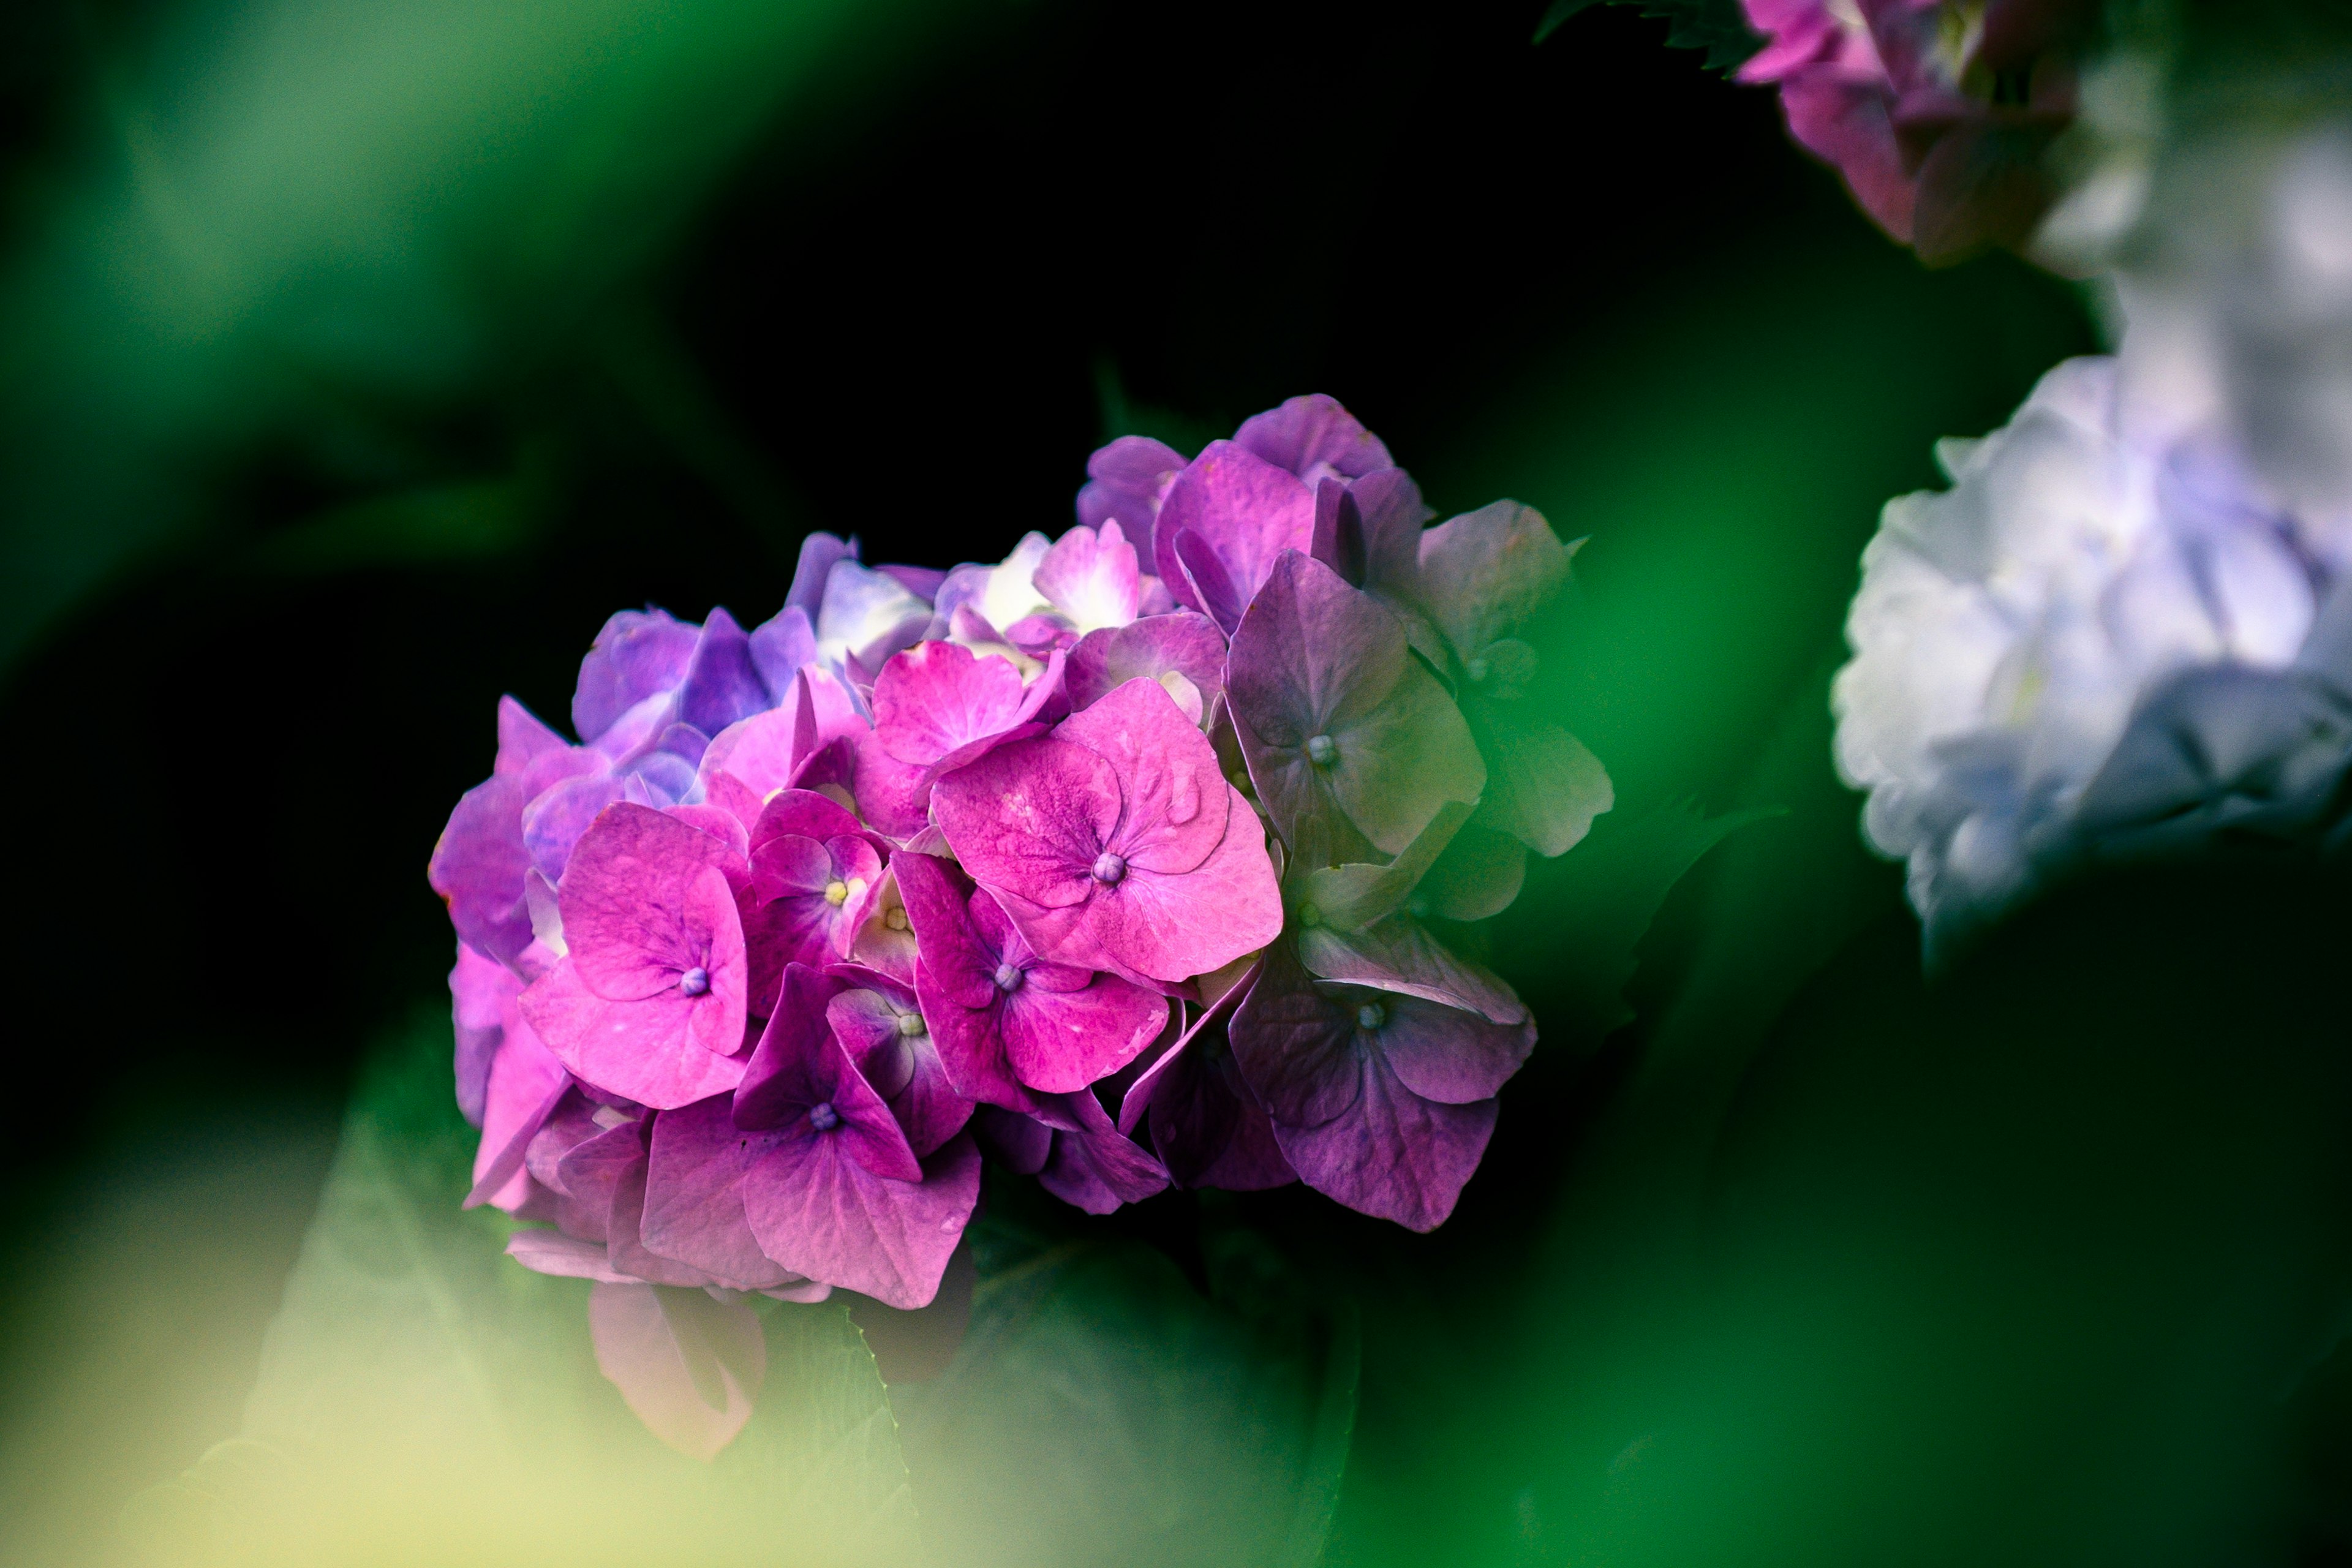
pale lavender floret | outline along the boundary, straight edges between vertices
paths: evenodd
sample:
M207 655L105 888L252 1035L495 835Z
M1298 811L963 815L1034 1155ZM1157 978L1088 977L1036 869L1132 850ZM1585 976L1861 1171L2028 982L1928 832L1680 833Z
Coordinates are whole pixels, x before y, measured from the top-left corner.
M1041 962L990 895L963 882L947 862L910 853L898 858L899 885L919 948L916 993L950 1082L965 1097L1024 1111L1036 1109L1040 1095L1079 1091L1130 1062L1159 1034L1167 1016L1167 1001L1113 974Z
M1468 728L1443 688L1410 654L1403 624L1367 594L1350 587L1328 568L1298 552L1286 552L1235 633L1226 680L1235 732L1258 794L1298 862L1314 866L1402 851L1448 803L1475 801L1488 780Z
M1132 679L1045 736L1004 746L940 781L932 803L939 824L966 870L996 896L1035 952L1049 961L1174 984L1220 967L1271 941L1282 923L1272 865L1253 810L1220 772L1213 749L1158 682Z
M1069 651L1063 678L1064 689L1073 710L1084 709L1133 678L1150 679L1167 688L1188 720L1202 724L1223 689L1227 640L1212 620L1192 611L1179 611L1089 633Z
M1532 1024L1496 1025L1478 1016L1406 995L1316 981L1280 946L1235 1012L1229 1032L1236 1062L1270 1116L1282 1153L1306 1184L1352 1208L1425 1232L1444 1222L1480 1161L1496 1122L1498 1090L1524 1062L1535 1041Z
M583 839L559 893L568 955L523 994L521 1013L567 1069L587 1082L656 1108L678 1106L732 1088L741 1076L749 969L733 885L750 875L727 843L657 811L625 803L611 807Z
M1268 1189L1297 1180L1277 1143L1271 1121L1234 1062L1226 1031L1230 1014L1256 981L1260 963L1253 962L1230 981L1165 1052L1129 1085L1122 1103L1118 1124L1129 1135L1148 1123L1153 1145L1171 1178L1180 1185L1242 1191Z

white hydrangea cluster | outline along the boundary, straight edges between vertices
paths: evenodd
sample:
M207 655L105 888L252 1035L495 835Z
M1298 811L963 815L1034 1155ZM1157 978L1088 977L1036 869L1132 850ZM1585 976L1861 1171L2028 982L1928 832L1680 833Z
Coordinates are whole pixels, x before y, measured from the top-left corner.
M2192 671L2287 672L2305 647L2329 575L2282 515L2253 503L2243 479L2211 450L2127 416L2113 358L2071 360L2048 373L2008 426L1979 441L1948 441L1937 451L1953 488L1895 499L1864 557L1864 581L1847 626L1855 656L1833 684L1838 769L1850 784L1869 791L1864 829L1875 847L1907 862L1909 888L1933 950L2008 904L2082 847L2086 791L2102 792L2102 820L2209 789L2212 748L2176 736L2243 703L2205 699L2184 721L2166 684ZM2124 750L2137 778L2115 777L2119 744L2136 723L2170 725L2162 737Z

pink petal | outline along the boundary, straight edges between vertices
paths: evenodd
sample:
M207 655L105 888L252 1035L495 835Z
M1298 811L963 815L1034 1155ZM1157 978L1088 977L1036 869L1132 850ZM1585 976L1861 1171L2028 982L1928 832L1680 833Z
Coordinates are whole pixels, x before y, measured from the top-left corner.
M627 1405L660 1440L694 1458L709 1461L733 1440L751 1414L751 1399L765 1377L767 1351L757 1313L740 1302L721 1303L698 1291L662 1291L649 1285L599 1283L590 1294L589 1318L599 1370L620 1389Z
M1107 760L1117 778L1120 805L1118 829L1103 841L1132 868L1171 875L1202 865L1225 837L1231 791L1221 772L1213 746L1157 681L1139 679L1128 682L1061 724L1053 738L1081 745Z
M1132 1061L1160 1034L1167 1019L1167 1000L1108 973L1097 973L1085 988L1074 991L1052 991L1027 980L1004 998L998 1015L1003 1056L1019 1082L1044 1092L1064 1094L1079 1091Z
M1088 748L1049 736L1013 742L940 780L933 795L932 810L958 859L978 882L1045 909L1081 904L1097 886L1089 871L1120 822L1118 779L1110 763Z
M704 1271L736 1289L765 1289L791 1282L795 1276L763 1256L742 1211L741 1137L731 1120L730 1097L717 1097L656 1116L650 1145L639 1237L646 1247Z
M1389 1219L1419 1232L1430 1231L1450 1215L1463 1186L1475 1171L1496 1123L1498 1102L1490 1099L1462 1106L1432 1102L1412 1093L1374 1054L1365 1060L1362 1092L1349 1114L1310 1129L1275 1123L1275 1132L1284 1155L1307 1184L1360 1213Z
M520 1011L548 1047L575 1076L598 1088L657 1109L670 1109L733 1089L743 1074L743 1062L722 1050L730 1044L740 1051L746 1014L742 980L741 940L730 898L723 906L724 931L733 946L720 945L709 968L711 989L702 996L686 999L676 990L637 1001L614 1001L597 995L581 981L574 960L565 959L523 994ZM717 893L724 895L724 882L709 871Z
M1101 628L1123 626L1136 619L1139 602L1139 568L1136 551L1116 520L1108 520L1097 530L1082 525L1066 531L1041 561L1033 579L1036 590L1072 622L1081 635Z
M776 1140L755 1151L749 1173L745 1208L766 1254L808 1278L871 1296L891 1306L912 1310L931 1300L978 1197L981 1159L970 1135L961 1136L927 1161L920 1182L896 1181L872 1173L835 1138L820 1135Z
M698 967L716 971L709 943L731 942L738 954L740 939L730 894L723 923L708 905L696 905L689 895L706 875L719 875L721 887L748 876L748 869L726 843L656 809L623 803L607 808L574 849L559 891L565 940L583 981L599 995L614 1001L635 1001L672 990L682 973Z
M571 1076L520 1016L518 998L507 1004L507 1029L489 1072L482 1136L473 1168L474 1184L463 1205L470 1208L487 1201L511 1214L527 1198L530 1177L523 1168L527 1147L571 1086Z
M1094 941L1120 964L1150 978L1173 982L1216 970L1272 942L1282 931L1283 915L1276 878L1256 816L1238 791L1227 784L1231 828L1210 858L1192 869L1175 877L1133 868L1123 881L1087 906Z

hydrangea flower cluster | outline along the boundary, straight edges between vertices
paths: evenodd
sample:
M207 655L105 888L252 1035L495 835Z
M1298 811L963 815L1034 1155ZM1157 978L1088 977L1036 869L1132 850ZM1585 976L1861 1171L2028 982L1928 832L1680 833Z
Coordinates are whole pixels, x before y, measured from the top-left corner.
M1894 500L1864 557L1864 581L1847 626L1855 655L1834 683L1837 765L1849 784L1869 790L1864 828L1878 849L1908 861L1910 894L1935 952L2049 878L2083 862L2212 848L2221 841L2296 842L2330 830L2352 746L2352 605L2312 529L2261 499L2264 492L2221 447L2170 437L2174 420L2142 421L2120 390L2116 360L2084 357L2049 372L2007 427L1980 441L1946 442L1938 453L1954 488Z
M533 1222L509 1247L530 1268L597 1280L599 1356L644 1416L679 1447L715 1452L744 1418L757 1358L719 1353L740 1331L671 1323L653 1284L811 1300L844 1289L905 1310L929 1303L979 1196L982 1149L1080 1208L1102 1213L1174 1184L1255 1190L1300 1180L1353 1208L1426 1231L1448 1215L1495 1128L1497 1094L1535 1043L1528 1011L1501 979L1446 949L1429 921L1491 917L1517 896L1528 855L1566 851L1612 798L1599 762L1525 700L1538 658L1519 632L1567 577L1570 553L1536 511L1506 500L1438 524L1381 443L1331 399L1311 395L1256 416L1192 458L1134 436L1096 452L1067 532L1029 535L998 565L867 566L855 541L811 536L783 609L749 632L720 609L698 626L653 609L614 616L582 665L570 741L506 699L493 774L459 800L429 868L457 927L457 1099L482 1132L472 1196Z
M1748 20L1769 42L1739 70L1741 81L1778 84L1791 137L1839 170L1858 203L1885 231L1931 262L1953 260L1991 245L2020 247L2031 235L2054 196L2042 169L2042 154L2075 112L2074 49L2098 9L2087 0L1742 0Z

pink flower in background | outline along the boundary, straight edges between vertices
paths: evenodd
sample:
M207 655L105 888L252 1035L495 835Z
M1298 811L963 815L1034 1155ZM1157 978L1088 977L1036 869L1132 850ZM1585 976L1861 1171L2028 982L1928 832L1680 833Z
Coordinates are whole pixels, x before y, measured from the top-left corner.
M1886 231L1931 263L1959 259L1990 245L2021 246L2048 207L2054 193L2040 163L2050 142L2075 112L2073 49L2094 9L2084 0L1743 0L1748 20L1770 40L1738 73L1742 81L1779 84L1791 136L1840 171L1859 204Z

